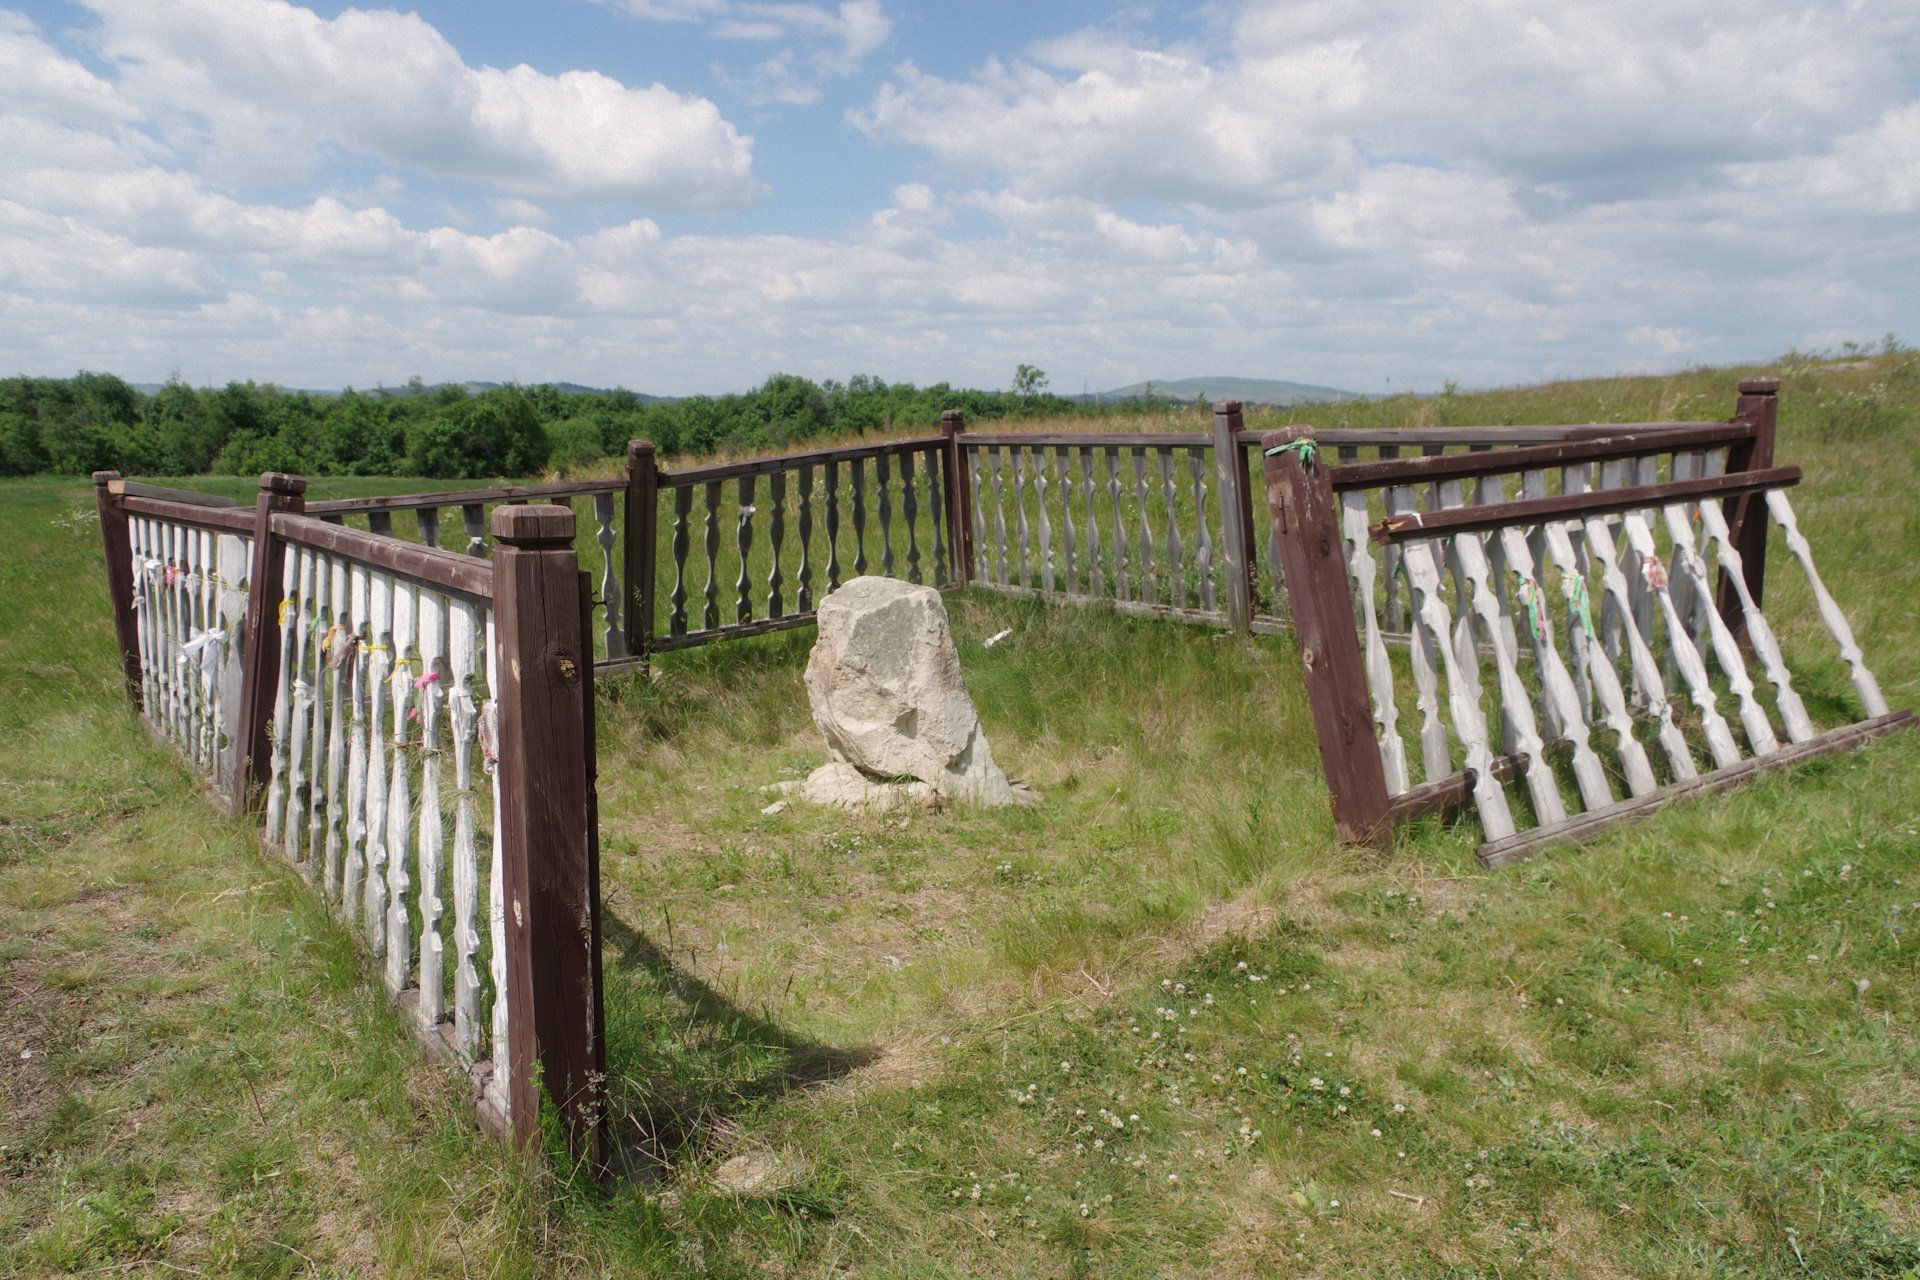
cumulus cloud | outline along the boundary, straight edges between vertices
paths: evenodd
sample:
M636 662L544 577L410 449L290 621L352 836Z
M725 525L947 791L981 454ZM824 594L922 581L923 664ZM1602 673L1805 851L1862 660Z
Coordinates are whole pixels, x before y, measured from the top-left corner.
M711 35L724 40L781 45L772 55L758 61L743 78L721 69L721 75L738 82L753 102L807 105L819 100L825 80L853 75L868 56L884 44L893 28L879 0L843 0L836 6L792 0L600 0L634 17L657 21L703 23Z
M176 148L199 154L205 170L239 183L305 178L331 152L358 154L427 174L475 182L521 196L567 201L612 200L678 208L736 208L760 194L751 172L752 144L709 101L662 87L632 88L598 72L578 70L551 76L524 65L504 69L471 65L418 14L349 9L330 20L282 0L180 0L161 6L142 0L83 0L100 18L99 51L117 69L116 99L137 104Z

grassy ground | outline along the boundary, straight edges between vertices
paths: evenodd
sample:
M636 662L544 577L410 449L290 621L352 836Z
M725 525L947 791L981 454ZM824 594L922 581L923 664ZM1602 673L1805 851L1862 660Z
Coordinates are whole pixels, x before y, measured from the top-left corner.
M764 809L762 788L818 763L800 684L804 631L666 656L654 681L607 682L599 711L611 1062L621 1117L644 1124L662 1172L605 1194L560 1174L529 1175L467 1130L455 1096L359 977L350 941L130 724L119 699L86 486L19 481L0 488L0 732L0 1272L845 1275L1899 1276L1920 1269L1914 916L1920 915L1920 736L1819 762L1502 874L1474 869L1472 823L1414 829L1384 856L1335 849L1292 645L958 594L949 603L969 683L1001 762L1047 798L1036 810L846 817ZM1920 704L1920 365L1898 356L1861 369L1784 369L1782 458L1809 471L1795 506L1894 706ZM1724 417L1735 371L1298 412L1329 425ZM1786 577L1768 603L1790 652L1820 651L1804 599ZM1811 690L1845 694L1838 664L1817 658L1795 673Z

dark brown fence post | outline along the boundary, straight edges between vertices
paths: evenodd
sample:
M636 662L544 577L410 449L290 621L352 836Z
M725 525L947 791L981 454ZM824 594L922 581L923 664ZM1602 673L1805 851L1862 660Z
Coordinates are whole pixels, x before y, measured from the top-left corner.
M296 474L262 473L257 497L248 607L242 653L242 682L233 795L235 806L244 807L253 789L266 785L272 765L269 734L280 664L280 610L284 593L285 544L273 537L270 519L275 512L304 512L307 481Z
M1264 476L1327 783L1336 829L1343 841L1384 845L1391 838L1387 793L1345 567L1344 547L1327 464L1317 458L1312 428L1296 427L1263 434Z
M1765 469L1774 465L1779 379L1769 377L1740 380L1734 420L1753 424L1754 436L1729 447L1726 468L1728 473ZM1741 557L1746 585L1756 606L1763 600L1768 523L1764 494L1748 494L1723 500L1723 512L1732 544ZM1731 632L1745 645L1747 639L1745 617L1738 594L1722 569L1716 606Z
M646 440L631 440L628 447L624 520L625 582L628 596L624 613L628 657L641 659L643 671L648 663L654 631L654 602L657 560L659 474L654 443Z
M123 478L118 471L98 471L93 476L116 637L128 695L136 712L144 711L137 622L134 609L134 570L127 517L121 503L121 495L113 486Z
M1242 634L1249 634L1254 600L1251 481L1236 435L1243 428L1242 405L1240 401L1224 401L1214 404L1213 445L1226 581L1227 611L1231 628Z
M507 1085L516 1142L527 1148L538 1142L538 1085L543 1082L566 1124L575 1153L600 1168L605 1162L605 1055L601 1001L598 893L591 770L592 680L580 594L582 580L573 544L575 522L571 511L553 505L501 506L493 514L497 663L503 890L506 906L510 1075Z
M963 585L972 580L974 553L971 523L972 495L961 439L966 427L964 412L960 410L945 410L941 416L941 434L944 440L942 455L949 546L953 549L953 575L956 582Z

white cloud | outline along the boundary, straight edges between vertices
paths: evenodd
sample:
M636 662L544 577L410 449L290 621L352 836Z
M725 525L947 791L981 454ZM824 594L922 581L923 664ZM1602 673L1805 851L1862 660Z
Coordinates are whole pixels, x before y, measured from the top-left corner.
M199 155L206 171L239 183L303 178L331 152L353 153L435 176L467 180L523 196L564 200L616 200L676 208L735 208L760 193L751 173L752 145L709 101L660 87L631 88L597 72L578 70L549 76L524 65L506 69L469 66L441 35L416 14L349 9L331 20L281 0L181 0L158 6L143 0L83 0L100 17L99 50L118 70L117 94L144 109L174 146Z
M769 0L599 0L637 18L658 21L705 23L708 33L722 40L762 43L781 42L784 47L756 63L740 83L753 102L807 105L820 99L823 81L853 75L866 58L885 43L893 29L880 0L843 0L837 5ZM715 68L725 78L734 78L723 68Z
M608 226L557 203L619 188L651 205L677 163L712 204L744 199L748 143L696 101L628 89L590 71L564 76L469 66L417 16L353 11L327 21L276 0L178 0L178 29L128 0L96 0L107 80L0 13L0 65L28 69L33 92L0 95L0 366L55 372L90 364L145 379L173 369L318 387L428 377L563 378L676 394L746 387L777 369L1001 386L1017 362L1038 363L1070 390L1223 369L1360 387L1499 382L1767 355L1791 345L1920 330L1920 112L1899 68L1920 63L1920 17L1876 0L1792 10L1768 0L1728 13L1693 8L1358 7L1355 0L1248 9L1220 43L1138 47L1107 33L1077 33L950 80L903 67L855 118L876 146L891 192L829 232L726 234L695 218L662 223L622 210ZM821 54L868 56L887 36L880 7L652 1L645 16L725 27L795 94L818 93ZM375 157L331 186L267 202L229 184L236 171L276 172L339 151ZM495 190L461 204L430 180L482 172ZM658 108L668 132L622 150Z

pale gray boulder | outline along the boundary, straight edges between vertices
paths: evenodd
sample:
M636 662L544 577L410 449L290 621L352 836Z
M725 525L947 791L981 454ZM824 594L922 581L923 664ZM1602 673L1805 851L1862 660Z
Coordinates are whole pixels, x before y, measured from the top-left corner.
M821 601L818 611L818 636L804 674L814 719L833 762L851 766L869 779L916 778L943 798L987 805L1016 804L1021 798L997 764L965 687L940 592L889 578L860 577L845 584Z

